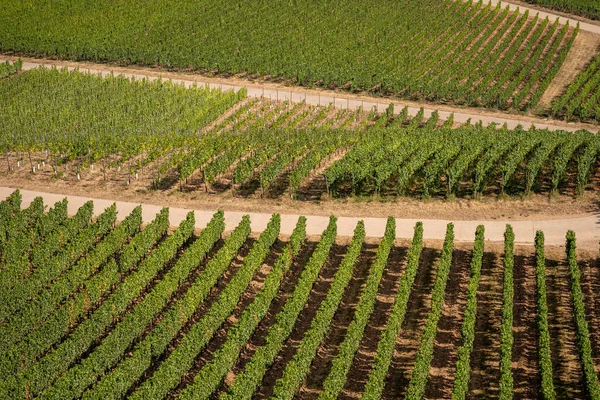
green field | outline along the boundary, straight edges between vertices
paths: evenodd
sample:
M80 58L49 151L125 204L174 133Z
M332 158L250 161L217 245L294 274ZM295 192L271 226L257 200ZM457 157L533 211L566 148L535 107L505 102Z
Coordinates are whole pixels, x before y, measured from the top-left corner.
M454 242L454 226L448 223L444 244L424 244L424 224L416 223L412 240L396 240L396 221L389 217L383 239L367 239L363 221L358 222L351 240L337 240L337 219L332 215L320 239L307 238L307 218L299 217L291 236L280 236L282 218L275 213L261 235L250 234L250 218L246 216L226 233L224 213L218 210L205 228L196 232L194 212L190 212L175 230L169 230L169 209L162 209L153 221L142 227L142 210L139 205L128 215L117 215L115 205L95 213L90 201L69 218L66 200L58 202L47 211L40 197L24 208L18 190L0 203L0 395L5 399L194 399L307 398L332 399L351 395L371 399L475 396L482 393L502 393L509 398L513 390L547 398L595 396L600 391L592 357L597 351L597 334L585 320L595 315L589 285L599 284L587 260L578 264L575 233L567 232L567 253L554 251L546 260L543 231L537 233L535 246L516 246L512 228L507 225L504 247L486 241L484 226L477 227L473 246ZM567 360L573 368L574 383L552 374ZM543 361L533 370L512 361L536 362L539 354ZM430 371L442 362L443 377ZM557 303L567 301L565 311L557 311ZM524 355L505 346L529 349ZM560 347L565 335L572 335L572 341ZM478 378L492 374L502 381ZM558 289L567 297L557 299ZM459 308L446 310L457 301ZM502 285L498 278L506 270Z
M455 125L452 120L442 121L436 112L426 119L422 113L409 117L406 110L389 109L384 113L353 111L278 102L244 99L244 91L236 93L185 87L161 81L131 81L122 77L102 77L74 71L38 68L0 82L0 99L4 105L0 112L0 141L7 174L16 173L26 164L34 174L83 178L101 175L103 180L117 179L122 168L126 169L128 183L136 176L155 188L178 184L181 190L234 190L236 195L249 196L256 194L277 197L287 193L296 198L314 199L326 194L333 197L364 196L460 197L503 194L554 193L579 194L597 185L594 178L600 153L600 140L586 130L575 133L520 128L513 130L494 125Z
M596 0L523 0L526 2L539 5L563 12L575 14L596 20L600 19L600 3Z
M447 0L403 0L393 3L379 0L367 7L359 0L310 3L282 1L254 2L239 0L224 6L218 1L190 2L178 0L122 1L97 2L88 0L80 1L37 0L26 2L2 0L0 6L0 51L35 56L153 66L221 74L243 74L265 76L294 84L313 85L401 96L406 98L507 109L528 109L535 106L559 69L576 35L576 30L540 19L535 16L492 7L481 2L466 2Z
M564 93L560 97L556 99L552 105L552 112L554 116L562 116L569 120L578 120L598 123L600 120L600 56L596 56L591 62L585 70L575 78L574 82L569 85Z

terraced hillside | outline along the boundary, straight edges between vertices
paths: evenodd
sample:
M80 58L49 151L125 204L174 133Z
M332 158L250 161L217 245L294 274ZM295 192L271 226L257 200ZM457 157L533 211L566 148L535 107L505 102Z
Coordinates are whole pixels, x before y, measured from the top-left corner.
M594 0L523 0L526 2L539 5L563 12L575 14L596 20L600 19L600 4Z
M151 223L141 227L141 207L137 207L127 216L117 216L113 205L92 218L94 206L90 201L69 218L65 199L47 210L39 197L23 210L18 190L0 203L0 396L13 399L57 399L180 398L187 399L294 398L465 398L514 394L518 397L594 397L600 388L594 371L599 355L595 308L598 284L595 256L577 254L575 232L566 233L567 252L545 247L543 231L537 234L535 248L516 245L511 226L507 226L504 245L486 242L483 225L476 229L473 244L455 244L453 225L448 225L444 242L423 242L423 224L416 224L412 241L396 240L395 219L389 218L383 239L367 239L362 221L357 224L352 238L337 238L337 220L332 216L321 237L306 237L306 218L300 217L290 237L280 237L281 217L275 213L261 235L251 234L248 215L230 232L224 233L224 214L219 210L203 230L195 233L193 211L176 229L169 229L169 209L162 209Z
M289 83L395 95L407 98L508 109L527 109L536 105L562 64L577 33L577 27L564 26L528 14L471 1L436 0L388 2L380 0L366 8L361 1L329 1L316 4L282 1L259 3L240 0L226 5L215 1L197 3L178 0L111 2L81 1L74 3L35 0L27 3L4 0L0 2L0 51L5 53L154 66L224 75L238 74L285 81Z
M385 113L339 110L329 107L245 98L243 89L237 93L178 85L165 81L129 80L120 76L105 78L76 71L37 68L0 82L0 98L5 106L0 111L0 149L5 162L0 165L0 170L14 178L56 179L100 185L107 182L141 185L143 189L218 192L233 191L236 196L280 197L284 195L302 199L375 195L385 197L443 197L543 193L579 194L598 187L600 143L596 136L586 131L573 133L520 127L513 130L495 125L467 124L459 126L451 119L442 122L437 111L425 120L423 111L409 117L407 109L395 110L390 106Z

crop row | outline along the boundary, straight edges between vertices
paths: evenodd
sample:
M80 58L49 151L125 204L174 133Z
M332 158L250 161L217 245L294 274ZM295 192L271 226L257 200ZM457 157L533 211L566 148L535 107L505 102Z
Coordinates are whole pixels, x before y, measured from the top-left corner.
M600 85L600 55L597 55L591 62L584 71L581 72L567 88L564 93L553 102L551 106L551 113L555 116L563 116L568 120L573 120L577 119L585 121L593 121L597 123L600 119L600 92L598 89Z
M171 390L176 388L184 374L191 368L196 357L205 347L216 331L233 312L240 298L250 283L254 274L265 260L279 234L280 226L280 214L274 214L268 225L245 258L242 265L235 274L224 290L220 293L219 298L201 318L186 334L178 345L158 367L154 373L130 396L134 399L160 398L165 396Z
M334 399L338 397L345 384L350 367L363 337L364 332L370 317L375 307L376 297L385 267L396 236L396 227L394 218L388 218L384 235L377 252L375 260L372 266L363 292L352 322L349 327L343 342L340 346L337 356L332 361L332 367L327 377L324 382L324 390L320 396L320 399ZM419 240L419 231L415 230L415 241Z
M583 377L586 391L589 398L600 398L600 385L592 356L592 351L589 328L585 315L585 308L582 289L580 281L581 273L577 261L576 240L576 236L574 232L569 229L566 239L566 254L569 267L571 286L571 292L578 347L583 369Z
M285 341L291 333L298 316L304 307L314 284L318 277L319 272L327 260L331 248L336 238L337 229L336 218L331 216L327 227L323 233L319 242L312 254L294 288L292 295L286 302L282 310L277 314L275 324L270 327L266 336L264 345L259 347L240 373L236 376L235 380L229 387L227 392L222 394L220 398L229 399L250 399L260 384L268 367L270 367L279 353Z
M0 370L5 374L16 373L25 366L31 364L54 344L66 335L85 314L91 312L107 294L115 291L116 287L126 278L126 274L134 268L138 263L165 233L169 225L168 209L163 209L152 222L140 233L134 236L128 244L120 251L117 263L112 260L107 263L98 274L86 282L80 290L48 318L42 315L25 312L10 319L9 323L0 327L3 339L3 348L7 348L0 358Z
M363 397L367 399L376 399L381 397L385 384L385 380L390 364L391 364L397 337L399 333L407 311L408 301L419 266L419 258L422 250L423 230L423 226L419 223L415 227L411 248L409 252L406 270L400 282L399 288L394 300L391 313L378 345L373 367L366 385Z
M298 257L306 237L307 219L301 216L286 246L277 245L282 217L275 213L258 239L250 239L250 219L246 215L224 241L225 215L220 210L197 236L193 235L196 220L191 212L175 231L168 235L169 209L162 209L151 223L141 230L141 210L138 206L116 226L114 206L90 222L92 204L86 204L70 219L65 214L66 201L62 201L46 213L39 213L39 201L22 210L20 192L16 192L0 203L0 221L10 226L12 220L28 222L23 230L37 237L32 249L41 244L58 231L71 223L87 225L81 233L55 247L50 261L71 250L83 252L68 268L42 279L43 265L35 267L30 275L17 278L13 290L28 286L31 294L0 323L0 398L88 399L151 398L249 399L257 395L262 383L274 398L302 397L307 389L305 381L312 372L340 311L352 320L342 334L326 370L319 372L324 385L313 394L324 400L344 395L362 344L374 339L364 336L370 320L383 318L384 325L377 343L373 361L363 372L366 385L361 395L365 398L384 398L386 385L394 387L397 344L415 287L418 270L431 255L421 256L423 245L423 225L417 222L389 315L374 315L384 275L396 237L396 220L390 217L353 312L339 309L359 259L366 262L365 225L359 221L344 254L330 254L336 239L336 219L333 215L312 253ZM405 397L422 398L426 391L440 333L438 327L447 297L456 293L446 293L454 251L454 225L448 225L433 284L430 308L420 339ZM456 370L451 380L453 398L465 398L473 388L473 370L484 368L473 363L478 324L489 322L477 320L479 283L484 269L484 226L476 227L460 340L453 345L457 353ZM535 233L535 263L538 343L533 354L537 359L541 398L556 399L554 363L562 361L561 349L551 349L550 310L546 293L546 257L543 232ZM504 236L504 267L502 316L499 335L499 397L513 398L523 383L513 381L515 233L508 224ZM566 253L569 270L576 342L583 374L583 388L591 399L600 393L593 357L593 333L588 325L574 232L567 232ZM316 281L331 281L306 328L296 325L314 292ZM91 246L80 251L76 240L90 237ZM322 270L328 259L335 267L331 278ZM99 235L99 226L106 224L105 233ZM285 353L285 363L276 362ZM281 290L289 286L290 294Z
M580 15L588 18L596 20L600 19L600 5L594 0L526 0L526 2L569 13Z
M19 59L19 60L12 63L8 61L3 62L5 63L0 63L0 79L6 78L7 77L18 72L22 69L22 60Z
M11 314L23 308L28 300L34 297L46 285L58 279L66 284L70 283L61 275L65 272L73 274L78 274L79 268L72 268L74 264L81 264L83 268L88 264L92 270L98 264L93 261L78 260L97 244L100 239L103 244L105 235L110 234L117 217L116 206L113 204L92 224L87 228L79 232L77 236L58 254L54 257L50 258L48 263L40 266L25 280L10 291L4 292L0 295L0 320L4 320ZM141 210L137 210L140 213L138 227L141 222ZM98 257L103 256L97 251ZM118 235L114 234L111 239Z
M237 0L224 11L216 1L200 5L177 1L155 0L152 7L139 3L124 4L117 9L85 0L73 8L55 1L50 8L41 3L28 7L19 3L3 0L0 4L0 17L4 28L0 34L0 51L98 62L113 62L198 71L211 74L266 76L301 85L317 85L438 101L498 107L512 107L513 93L523 99L543 81L546 71L555 70L563 60L550 50L555 39L559 49L568 46L568 38L553 35L547 21L537 21L521 30L509 29L518 15L499 5L495 6L479 1L462 2L425 0L417 3L407 0L391 3L380 0L370 8L357 0L333 2L319 5L276 1L267 6L260 4L247 5ZM498 42L508 48L489 57ZM93 25L83 19L91 11L95 17ZM531 90L524 95L518 90L524 88ZM535 31L534 35L521 34Z
M511 225L507 224L504 236L504 256L503 263L504 267L502 317L500 337L500 373L499 398L503 400L509 400L513 398L513 393L514 383L512 371L512 358L513 354L512 350L514 341L513 332L514 287L514 242L515 238L513 229Z
M322 341L329 330L331 323L343 297L344 292L354 273L354 267L360 255L365 237L364 221L360 220L355 228L353 238L342 261L335 274L331 285L313 320L309 329L304 335L292 359L287 363L282 376L274 385L273 397L280 399L292 399L297 390L304 380L309 371L311 363Z
M148 256L144 260L133 273L129 275L117 289L87 319L78 325L60 345L54 348L38 361L29 365L19 366L21 370L16 374L9 376L0 386L0 393L4 397L21 398L26 393L39 394L48 387L62 374L68 370L69 366L90 348L94 342L103 336L106 330L110 326L123 315L133 301L142 293L144 289L177 253L182 245L188 240L194 230L194 216L191 212L175 232L167 238Z
M543 232L537 230L535 240L536 262L536 285L538 321L539 339L539 360L542 391L542 395L544 399L556 399L556 394L553 383L552 364L548 318L548 308L546 292L546 276L545 241Z
M484 232L485 234L484 225L479 225L476 230L475 237L475 241L470 268L470 279L467 288L467 300L461 332L461 345L458 350L458 358L454 378L454 383L452 391L452 399L465 399L468 393L471 370L470 364L471 360L471 354L475 337L475 330L477 314L477 292L479 287L485 242Z
M283 277L288 271L294 258L298 253L306 236L306 217L300 217L287 245L283 250L269 274L265 280L263 287L254 300L242 314L237 322L228 332L226 341L213 355L212 360L200 370L194 379L193 383L182 392L180 398L207 399L218 389L228 371L232 368L243 347L255 331L258 325L266 315L272 302L278 293Z
M432 292L431 307L424 330L421 335L420 345L415 358L415 362L408 387L406 397L408 399L421 399L424 395L429 373L430 365L433 358L435 339L437 333L438 323L442 313L444 301L446 286L448 280L454 247L454 228L453 224L448 224L445 239L436 274L436 278Z

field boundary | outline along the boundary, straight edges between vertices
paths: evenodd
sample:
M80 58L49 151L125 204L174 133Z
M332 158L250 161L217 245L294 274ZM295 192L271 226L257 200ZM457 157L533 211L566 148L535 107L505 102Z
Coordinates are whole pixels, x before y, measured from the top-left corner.
M446 227L449 222L454 222L456 242L472 242L474 232L478 225L485 225L486 241L502 242L507 222L513 226L516 244L534 244L536 230L544 230L547 245L564 245L567 230L576 231L580 242L593 242L597 245L600 235L600 216L594 215L585 217L555 220L527 221L461 221L418 219L397 219L396 239L411 239L414 233L413 228L418 221L423 222L424 232L424 239L444 240ZM41 196L46 204L52 204L67 197L69 215L73 215L87 200L94 201L94 213L97 215L112 204L116 202L119 220L128 215L139 203L127 202L68 195L39 192L21 189L23 207L27 207L36 196ZM379 238L385 235L386 218L338 217L338 236L352 236L355 226L360 219L364 220L366 236ZM250 213L227 211L225 215L226 230L231 231L242 219L245 214L249 214L251 219L251 228L253 232L262 232L266 227L272 214L262 213ZM318 235L325 229L329 221L329 216L307 216L307 235ZM290 235L294 230L299 215L281 215L281 234ZM204 228L211 219L216 210L195 210L196 228ZM185 219L190 209L170 207L170 224L176 226ZM142 204L142 215L143 223L150 223L162 207L156 205ZM8 187L0 187L0 199L5 199L16 189Z
M43 66L48 68L55 67L66 67L70 70L78 69L82 71L105 76L110 74L121 75L128 78L156 80L157 79L170 79L173 83L182 84L188 87L195 85L206 85L210 88L224 91L231 90L236 92L245 87L248 97L261 98L297 103L304 102L310 105L317 105L326 106L332 103L336 109L344 109L355 110L361 107L365 110L370 110L374 108L379 112L384 112L390 104L394 104L394 112L399 113L406 105L410 116L414 116L419 112L420 108L424 107L424 117L429 118L434 111L438 111L440 119L445 120L453 113L455 123L464 123L470 120L473 124L480 120L484 125L495 123L501 125L506 124L509 129L513 129L520 125L527 128L533 124L540 129L574 131L585 129L591 132L598 133L600 127L591 124L573 123L557 120L552 120L523 115L518 115L480 111L471 108L467 109L442 105L438 107L431 105L385 98L379 98L295 87L285 87L281 85L273 84L256 83L239 79L232 80L228 78L212 78L199 75L193 75L154 70L76 62L23 58L23 72ZM0 61L18 59L18 57L0 55Z

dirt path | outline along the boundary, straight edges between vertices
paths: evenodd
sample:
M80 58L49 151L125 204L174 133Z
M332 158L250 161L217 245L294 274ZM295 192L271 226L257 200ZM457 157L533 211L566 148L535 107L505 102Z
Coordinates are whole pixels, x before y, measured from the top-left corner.
M579 249L589 246L595 249L600 238L600 227L598 215L577 218L540 221L510 221L515 233L517 243L533 243L536 230L544 230L547 245L564 245L566 230L571 229L577 233ZM454 222L456 242L472 242L476 227L481 224L485 225L487 241L502 242L506 222L498 221L460 221L421 219L401 219L397 218L397 238L409 239L413 237L413 228L418 221L422 221L424 226L424 239L444 240L447 223ZM73 215L87 200L93 200L95 205L94 213L98 214L115 201L111 200L21 190L24 208L36 197L40 196L44 199L44 203L50 206L66 197L69 203L68 212ZM386 223L386 218L339 217L338 222L338 236L351 236L358 220L364 220L367 237L383 237ZM307 234L318 235L326 228L329 218L325 216L315 216L307 215ZM250 213L253 232L261 232L266 226L272 215L267 213ZM203 228L209 222L219 205L215 203L213 210L195 210L196 228ZM299 215L282 215L281 233L285 235L291 234L296 225ZM232 230L246 213L228 210L225 214L226 230ZM190 209L170 207L170 220L172 225L177 225L183 220ZM162 206L144 204L142 218L145 223L152 221ZM116 201L119 219L125 218L138 203ZM0 200L8 197L15 189L0 186Z
M497 397L499 388L500 372L500 334L502 311L502 298L503 264L500 256L501 246L486 246L482 266L480 283L477 295L477 314L475 330L475 338L470 360L471 372L469 387L468 399Z
M513 336L514 340L512 357L513 361L514 399L534 399L541 390L538 359L539 349L538 343L539 339L539 333L537 323L536 282L534 253L531 248L516 248L515 252L514 279L514 305Z
M438 111L440 119L445 120L452 114L456 123L464 123L469 120L474 123L480 120L486 125L494 122L500 125L506 124L511 129L521 125L527 127L533 124L542 129L575 131L581 129L587 129L593 132L598 132L598 126L590 124L570 123L558 120L544 119L530 115L512 114L482 109L413 102L393 99L364 96L321 90L315 90L278 84L262 82L257 83L242 79L232 78L213 78L191 74L167 72L154 69L137 67L133 68L91 63L48 60L29 58L23 58L23 71L37 68L42 65L49 67L53 66L84 70L97 74L108 75L112 73L130 78L170 79L175 83L183 83L187 88L194 84L207 85L211 88L237 91L246 87L248 97L263 98L268 98L276 100L288 100L294 103L303 101L310 105L326 105L333 104L335 108L356 110L360 107L365 110L369 110L375 107L379 112L384 112L390 104L394 104L395 113L400 112L407 105L410 116L418 113L420 107L424 107L424 117L428 119L433 111ZM5 56L0 56L0 61L17 59L17 57Z
M551 24L557 19L559 19L559 23L564 24L568 21L570 26L575 26L578 22L580 25L580 30L596 34L600 34L600 25L596 22L577 16L570 15L565 13L559 13L552 10L517 1L510 1L490 0L488 1L494 6L501 2L503 7L509 6L510 11L518 9L522 12L528 10L532 16L539 12L539 19L549 18Z
M568 19L570 25L573 26L573 22L582 22L587 24L586 27L589 28L589 25L596 26L600 27L600 21L596 20L592 20L588 18L581 16L560 11L523 1L517 0L501 0L506 6L507 4L519 6L521 10L529 9L531 14L531 10L535 10L535 12L544 12L544 15L550 15L554 18L560 18L560 22L565 23ZM498 2L493 0L492 4L496 4Z
M547 295L551 355L552 355L553 378L557 398L584 398L583 373L577 347L576 330L573 318L573 308L571 296L569 268L565 258L564 252L557 249L546 250L546 273Z
M588 32L580 32L576 38L566 59L559 71L546 90L539 103L537 108L548 108L552 99L562 94L570 83L573 81L574 77L584 70L591 60L595 57L600 46L600 36L592 34Z

